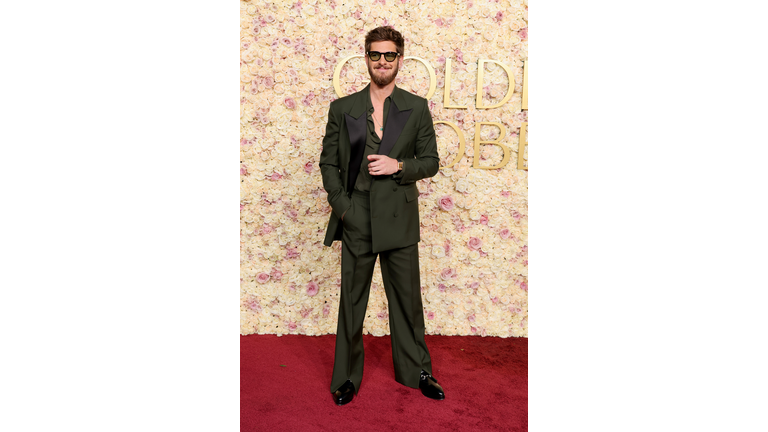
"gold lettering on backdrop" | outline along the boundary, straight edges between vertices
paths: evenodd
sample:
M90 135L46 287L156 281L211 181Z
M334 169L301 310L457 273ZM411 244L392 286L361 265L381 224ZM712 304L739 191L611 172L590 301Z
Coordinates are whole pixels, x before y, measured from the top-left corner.
M481 109L498 108L508 102L514 92L515 84L514 76L508 66L495 60L485 59L478 59L477 91L476 108ZM501 123L493 122L480 122L475 125L473 168L482 169L496 169L504 167L510 161L511 149L500 142L506 136L506 129ZM504 69L508 79L508 90L502 101L495 105L483 106L482 96L483 92L484 68L486 63L495 63ZM504 156L502 160L498 165L490 167L483 167L479 165L480 144L497 145L503 149ZM527 147L527 121L521 125L519 136L518 157L517 169L528 170L525 155L525 151ZM447 57L446 62L444 97L443 108L464 109L468 106L450 105L450 85L452 60ZM336 65L333 75L333 87L338 97L346 96L342 93L340 83L340 74L343 67L350 60L358 57L363 58L364 54L350 55L343 59ZM421 62L426 68L430 77L430 84L428 92L425 98L429 100L436 92L437 81L434 69L428 61L418 57L410 56L404 58L404 61L412 59ZM465 137L460 129L452 123L447 121L437 121L433 124L443 123L450 126L458 134L460 143L459 152L454 160L448 165L439 169L450 168L460 161L464 153L466 145ZM481 141L480 132L482 125L494 125L500 128L500 137L494 141ZM523 61L523 84L521 106L522 110L528 110L528 76L527 65L528 61Z
M333 76L333 84L336 94L340 98L344 96L341 90L340 83L340 74L341 70L346 62L354 58L358 57L362 58L364 56L361 54L349 56L343 59L335 68Z
M528 77L527 66L528 60L523 63L523 80L522 101L522 105L521 110L528 110Z
M457 134L459 138L459 148L458 153L455 159L448 165L444 167L440 167L440 169L445 169L450 168L460 161L464 154L466 144L464 136L461 130L457 126L450 122L446 121L435 121L434 123L435 125L440 123L445 124L451 127Z
M521 126L519 135L518 154L518 161L517 168L521 170L528 170L527 164L527 160L524 156L526 151L528 142L527 139L527 122L523 122Z
M478 122L475 126L474 153L473 158L473 168L482 169L497 169L505 166L509 161L511 152L509 148L501 143L501 140L506 136L506 129L503 124L496 122ZM479 165L480 157L480 144L492 144L497 145L502 148L504 155L502 160L498 165L489 167L483 167ZM500 130L499 138L493 141L481 141L480 133L482 125L492 125L497 126Z
M464 106L452 105L450 104L451 70L451 65L452 61L451 58L447 58L445 68L445 80L444 95L444 99L443 108L452 108L465 109L469 107Z
M510 99L514 91L515 85L514 76L509 68L509 67L498 61L486 59L478 59L478 66L477 90L476 103L476 109L488 109L501 107L503 105ZM506 94L499 104L484 106L482 105L483 101L483 94L484 68L485 63L493 63L501 66L507 75L508 79L508 89Z

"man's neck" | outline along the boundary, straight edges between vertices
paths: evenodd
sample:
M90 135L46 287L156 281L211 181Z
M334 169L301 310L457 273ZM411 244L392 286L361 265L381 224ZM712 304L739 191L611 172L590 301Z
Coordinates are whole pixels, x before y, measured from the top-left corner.
M382 87L379 86L372 81L370 84L369 91L372 102L383 102L387 97L391 95L395 87L394 79L391 83L386 86Z

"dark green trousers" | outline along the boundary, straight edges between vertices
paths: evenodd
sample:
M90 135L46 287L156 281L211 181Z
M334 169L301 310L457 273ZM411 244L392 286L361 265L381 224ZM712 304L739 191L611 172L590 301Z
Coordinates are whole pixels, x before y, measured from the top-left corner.
M389 320L393 361L396 381L411 388L418 388L421 369L432 374L431 358L424 339L425 328L419 278L418 244L374 254L371 245L370 199L368 194L353 191L352 204L344 216L342 243L342 268L340 301L331 392L335 391L349 379L359 391L363 373L364 355L362 332L374 267L378 255L389 308Z

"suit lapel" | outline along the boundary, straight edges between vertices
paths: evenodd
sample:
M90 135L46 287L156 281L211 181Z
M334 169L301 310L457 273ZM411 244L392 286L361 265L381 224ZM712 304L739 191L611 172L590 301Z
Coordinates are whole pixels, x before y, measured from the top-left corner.
M394 87L384 132L378 153L381 155L389 155L398 139L413 110L413 109L406 106L405 99L400 95L401 89Z
M348 174L347 191L349 192L353 190L358 175L364 152L366 139L367 117L365 114L367 104L365 98L368 97L369 85L355 95L353 104L348 113L344 112L345 122L350 144L350 156L348 168Z

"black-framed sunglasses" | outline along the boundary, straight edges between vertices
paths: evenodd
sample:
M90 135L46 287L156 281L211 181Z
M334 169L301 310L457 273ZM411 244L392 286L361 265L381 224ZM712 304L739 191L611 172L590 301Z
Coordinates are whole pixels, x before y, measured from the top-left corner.
M396 52L389 52L383 53L375 51L370 51L366 53L371 61L378 61L381 57L383 55L387 62L393 62L400 54Z

